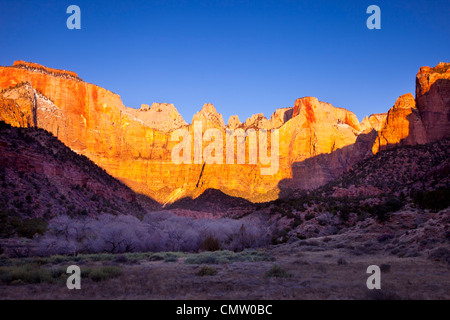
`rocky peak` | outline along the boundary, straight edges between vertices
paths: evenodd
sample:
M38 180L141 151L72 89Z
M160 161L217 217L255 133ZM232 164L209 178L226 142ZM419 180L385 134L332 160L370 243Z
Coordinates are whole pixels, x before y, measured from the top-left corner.
M36 91L28 82L18 83L17 85L0 91L0 104L2 107L2 111L0 115L0 120L4 121L16 127L33 127L37 126L36 111Z
M293 117L293 114L294 108L292 107L288 108L280 108L276 109L274 113L271 116L270 121L273 128L278 128L288 121Z
M399 97L395 103L393 107L393 109L410 109L415 108L415 101L414 97L410 92Z
M360 123L362 133L367 133L373 130L378 131L380 131L385 120L387 116L387 113L382 113L378 114L371 114L370 116L366 116Z
M142 104L140 108L139 107L138 111L146 111L150 110L150 106L147 104Z
M168 132L179 128L187 125L187 124L177 110L173 104L163 103L155 103L150 106L146 104L142 104L139 109L127 108L127 111L143 122L143 123L151 128L164 132Z
M193 125L195 121L202 121L204 130L210 128L225 128L225 126L223 118L221 114L217 112L217 111L213 104L207 103L205 104L204 104L201 110L194 115L192 121Z
M421 144L426 142L426 132L423 126L420 115L417 109L415 100L412 94L408 93L399 97L392 108L388 112L385 120L383 121L382 126L373 148L374 153L378 152L379 150L388 149L394 146L401 145Z
M241 123L238 116L236 115L231 115L228 121L227 128L233 130L237 128L241 125Z
M253 115L245 121L244 126L245 128L264 129L268 130L272 128L271 122L266 118L264 117L263 113L259 113Z

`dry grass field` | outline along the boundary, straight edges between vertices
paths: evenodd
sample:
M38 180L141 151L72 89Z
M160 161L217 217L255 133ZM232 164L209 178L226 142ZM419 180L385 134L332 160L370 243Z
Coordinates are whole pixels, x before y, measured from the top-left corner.
M123 270L119 276L100 281L82 277L80 290L68 290L64 280L35 284L0 284L0 298L5 299L284 299L450 299L450 286L449 267L447 263L419 257L403 258L389 254L380 253L355 255L351 249L341 247L334 238L320 238L313 241L299 241L271 247L260 252L244 252L242 261L231 262L221 258L236 255L232 253L175 254L171 255L162 254L162 259L156 259L143 255L134 259L130 259L123 255L98 261L77 261L81 269L99 266L116 266ZM381 290L368 290L366 286L367 277L366 268L373 263L381 267ZM65 268L75 261L54 261L51 268ZM213 270L212 275L208 271Z

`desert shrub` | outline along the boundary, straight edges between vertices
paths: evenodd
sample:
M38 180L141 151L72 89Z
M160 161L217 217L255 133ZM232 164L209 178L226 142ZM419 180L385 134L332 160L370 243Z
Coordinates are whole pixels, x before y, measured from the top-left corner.
M276 229L273 233L271 241L271 244L274 245L282 244L287 242L289 238L289 234L288 234L290 230L289 228L284 228L282 229Z
M304 218L305 218L305 222L306 221L312 220L315 216L313 213L309 212L307 213L306 214Z
M423 191L416 192L413 196L413 201L423 209L429 209L435 212L446 208L450 206L450 189L446 188L444 189L440 189L432 191L422 192Z
M70 256L54 255L56 256L52 256L47 259L47 262L53 264L57 264L61 263L69 261L67 260L72 258Z
M118 267L114 266L101 266L103 267L99 267L83 268L81 270L81 276L83 277L87 277L96 282L98 282L117 277L121 275L122 273L122 269Z
M280 266L278 265L273 265L266 273L266 277L268 278L272 277L285 278L289 278L292 276Z
M165 259L163 255L158 253L156 253L149 257L149 261L160 261Z
M164 259L164 262L177 262L178 260L178 258L174 255L169 255L171 254L167 255Z
M45 282L50 283L54 281L54 279L50 270L38 267L39 266L27 264L29 265L0 267L0 282L7 284L32 284L43 283Z
M290 226L293 230L294 229L303 223L303 220L299 217L296 216L292 222L291 221Z
M216 268L207 266L203 266L197 273L198 276L213 276L217 274L217 272Z
M127 256L123 254L121 254L117 256L113 261L117 263L125 263L129 262L129 260Z
M201 249L205 251L217 251L221 249L219 240L210 236L208 236L202 244Z
M341 257L341 258L338 259L337 262L338 265L347 265L348 263L345 259Z
M36 234L40 234L41 235L45 233L47 228L47 222L44 220L40 218L27 218L22 221L22 223L21 221L17 227L17 233L19 237L34 238L32 237Z
M89 261L111 261L113 260L115 255L114 254L106 253L100 253L96 254L91 254L79 255L79 258L80 256L82 260Z
M254 250L247 250L240 252L225 251L207 252L202 252L198 254L191 254L186 257L185 262L187 264L219 264L237 262L251 262L268 261L272 261L272 258L268 255L266 253Z
M376 217L379 222L383 222L387 220L390 216L390 213L395 212L399 210L403 207L405 203L401 202L399 199L393 198L388 198L382 203L378 205L375 205L369 209L374 216L376 216Z
M219 256L215 254L212 254L208 252L204 252L204 253L197 254L188 256L185 261L186 264L217 264L221 261Z
M147 252L135 252L131 253L127 253L123 254L129 261L134 261L147 260L151 255L152 257L153 253Z
M342 206L339 212L339 217L340 217L342 221L346 222L349 219L351 211L351 207L347 205L343 205L345 206Z
M395 237L395 235L393 234L383 234L377 237L377 239L378 242L384 242L388 240L394 239Z
M440 248L435 249L429 254L428 258L435 261L439 261L444 262L448 264L450 264L450 251L449 249L444 247L440 247Z
M11 237L15 234L16 230L14 226L12 225L10 221L12 216L14 216L14 214L10 214L5 210L0 210L0 238L7 238Z

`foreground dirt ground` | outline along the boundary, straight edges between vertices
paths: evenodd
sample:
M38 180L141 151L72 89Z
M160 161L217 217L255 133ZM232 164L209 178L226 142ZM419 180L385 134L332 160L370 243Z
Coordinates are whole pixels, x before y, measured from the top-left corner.
M97 283L87 279L82 279L81 290L68 290L64 283L28 285L0 285L0 299L450 299L450 281L448 264L419 257L400 258L391 254L373 253L369 255L358 253L328 238L312 241L300 241L271 247L265 250L275 260L260 262L241 262L225 264L209 265L217 269L217 274L212 276L197 276L198 271L205 265L192 265L184 263L184 258L180 258L175 262L151 261L143 261L133 264L118 264L123 270L122 276ZM381 281L381 290L368 290L366 286L367 274L367 266L374 265L382 266ZM286 278L266 277L266 272L275 264L280 266L291 276Z

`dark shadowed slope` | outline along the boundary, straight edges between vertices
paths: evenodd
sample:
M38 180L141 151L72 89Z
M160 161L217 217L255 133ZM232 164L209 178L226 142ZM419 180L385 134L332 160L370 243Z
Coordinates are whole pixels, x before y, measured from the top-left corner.
M16 128L4 123L0 122L0 231L2 237L12 236L19 225L28 219L41 219L45 221L59 214L96 216L103 213L140 215L144 213L143 208L137 202L135 193L119 181L111 176L84 156L77 154L64 145L54 136L42 129L30 128ZM34 220L35 225L39 220Z

